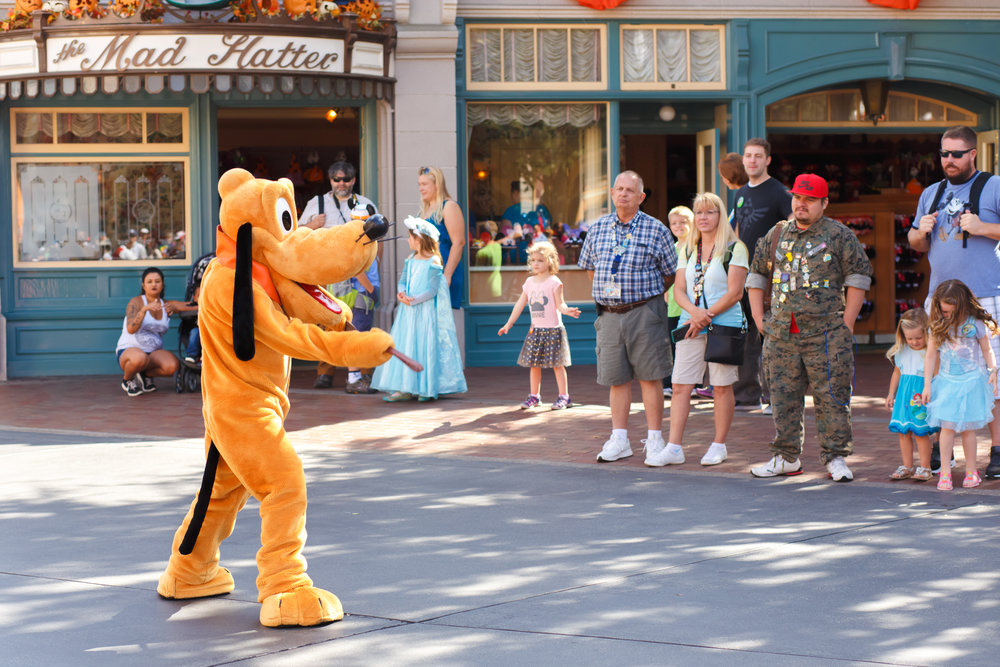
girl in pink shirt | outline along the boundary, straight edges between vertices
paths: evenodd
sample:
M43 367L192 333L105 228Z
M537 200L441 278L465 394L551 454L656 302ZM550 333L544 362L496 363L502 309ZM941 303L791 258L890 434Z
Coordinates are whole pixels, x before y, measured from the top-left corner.
M521 405L522 410L540 406L541 368L550 368L554 370L559 394L552 406L553 410L565 409L572 405L568 390L568 380L565 368L571 364L567 335L561 319L562 314L578 319L581 311L566 304L563 297L563 284L555 275L559 268L558 253L549 241L535 242L527 251L531 276L524 282L521 294L507 322L497 333L501 336L509 332L527 303L531 317L531 326L524 342L517 365L530 368L529 380L530 394Z

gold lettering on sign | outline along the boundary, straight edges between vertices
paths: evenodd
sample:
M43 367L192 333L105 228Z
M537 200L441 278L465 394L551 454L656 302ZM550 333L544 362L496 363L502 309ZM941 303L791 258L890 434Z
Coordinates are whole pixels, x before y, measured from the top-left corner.
M60 51L53 60L54 63L58 63L68 59L80 56L86 52L86 45L73 38L68 44L64 44Z
M258 36L252 37L245 35L228 35L222 37L222 43L228 49L220 54L213 54L208 57L208 64L214 67L220 67L235 59L235 69L269 69L273 68L292 69L325 70L339 58L337 53L322 54L315 51L307 51L307 47L302 44L296 45L290 41L281 49L257 48L263 37Z
M145 68L177 66L185 61L186 57L180 54L187 41L186 37L179 37L174 41L175 46L160 50L153 48L138 48L130 58L126 54L136 35L125 36L120 34L115 36L100 54L94 59L85 58L81 60L81 71L89 72L94 70L101 71L110 69L121 71L132 68Z

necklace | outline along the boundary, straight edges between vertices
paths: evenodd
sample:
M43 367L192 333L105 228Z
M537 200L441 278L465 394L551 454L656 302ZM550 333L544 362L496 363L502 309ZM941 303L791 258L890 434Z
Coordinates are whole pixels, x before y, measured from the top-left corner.
M693 291L695 297L694 301L696 305L702 296L704 285L705 275L714 250L714 241L707 254L707 260L703 265L702 258L702 243L699 239L697 246L697 252L695 268L696 276Z

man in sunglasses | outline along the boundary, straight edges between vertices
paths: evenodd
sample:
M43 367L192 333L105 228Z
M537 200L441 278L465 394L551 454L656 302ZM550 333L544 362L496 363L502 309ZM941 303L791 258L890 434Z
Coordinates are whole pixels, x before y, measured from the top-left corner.
M359 207L365 210L367 215L375 214L377 209L371 200L353 192L356 179L356 170L350 162L340 160L333 163L327 170L332 190L308 201L299 221L299 226L316 229L344 224L352 219L352 210ZM366 331L371 328L379 287L378 262L377 258L367 273L329 287L332 293L343 300L346 296L354 315L352 322L359 331ZM347 393L361 394L374 393L370 386L371 376L356 368L348 368ZM314 388L331 388L333 380L333 367L321 361L318 366Z
M908 233L908 242L915 251L927 252L931 271L928 284L928 298L943 280L958 279L965 283L983 306L997 319L1000 314L1000 261L995 252L1000 235L1000 177L976 170L977 134L967 126L956 126L947 130L941 138L940 161L946 179L929 187L921 194L913 224ZM1000 401L994 406L994 419L990 426L992 445L990 465L986 468L986 477L1000 478ZM995 356L1000 354L1000 338L991 337Z

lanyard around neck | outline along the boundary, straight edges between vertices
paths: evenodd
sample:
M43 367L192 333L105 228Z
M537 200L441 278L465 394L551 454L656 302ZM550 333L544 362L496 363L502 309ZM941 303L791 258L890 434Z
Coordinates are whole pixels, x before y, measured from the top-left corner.
M617 275L620 266L621 260L629 246L637 223L638 213L633 218L628 227L623 241L619 241L619 232L618 230L619 222L614 223L613 231L615 240L615 245L613 249L613 260L610 272L613 276Z

